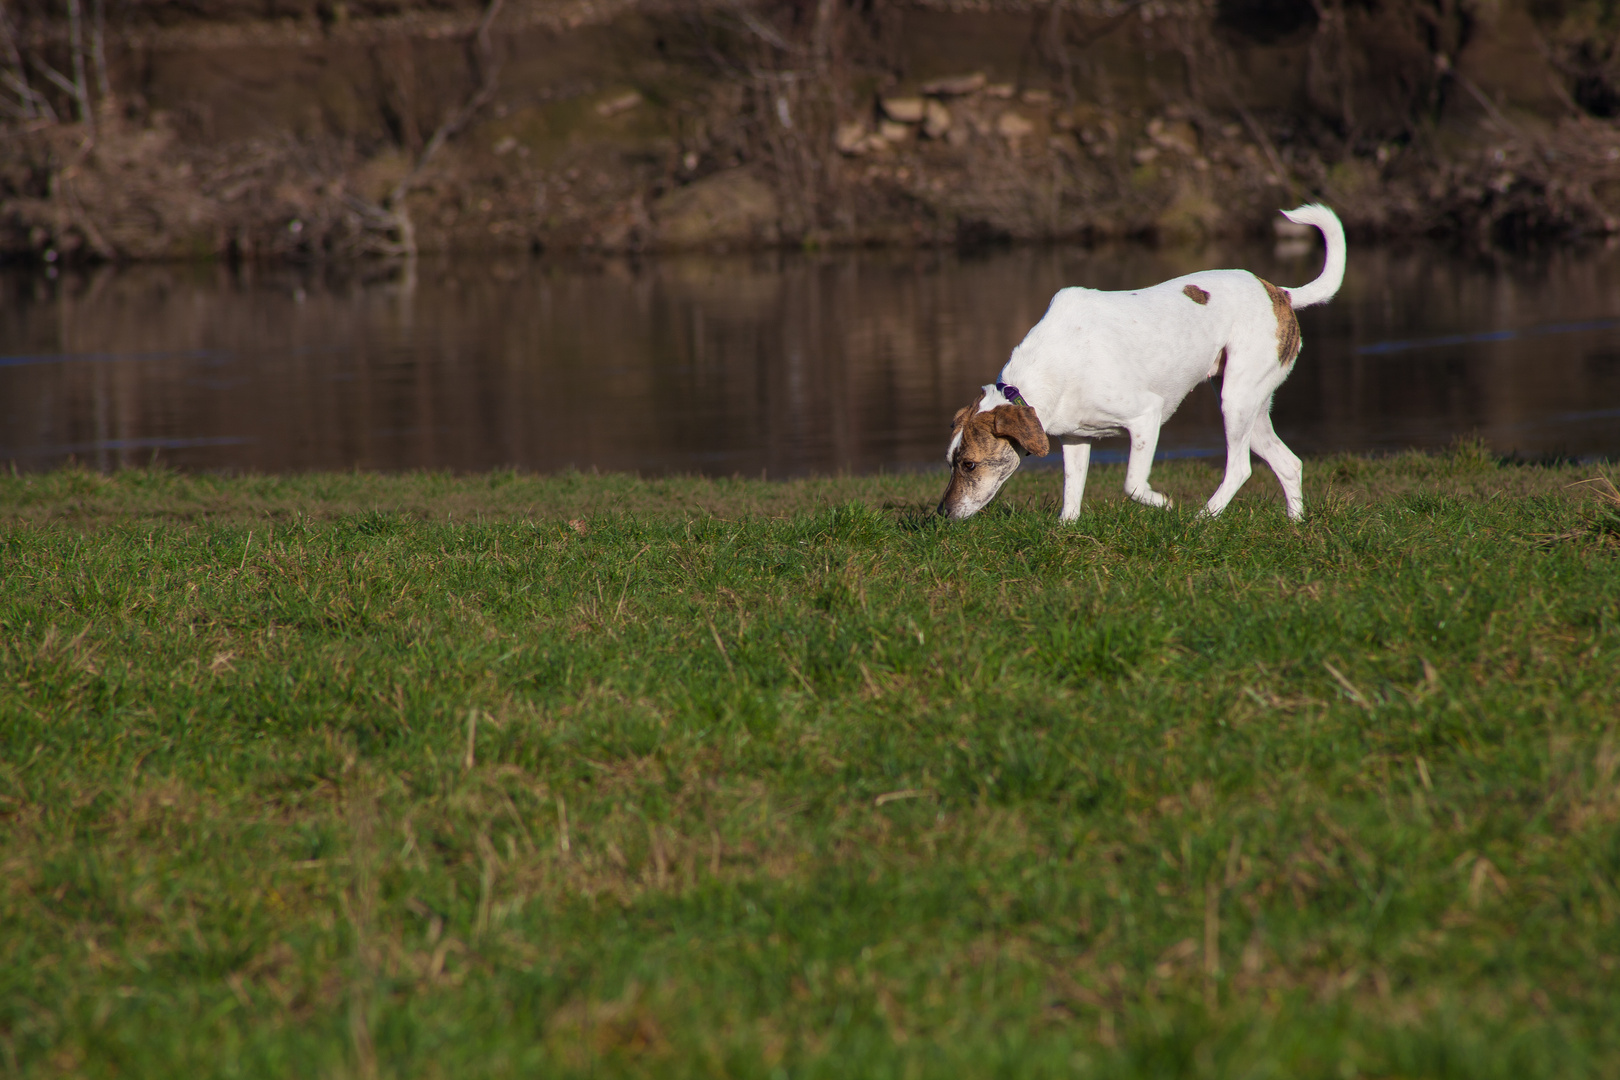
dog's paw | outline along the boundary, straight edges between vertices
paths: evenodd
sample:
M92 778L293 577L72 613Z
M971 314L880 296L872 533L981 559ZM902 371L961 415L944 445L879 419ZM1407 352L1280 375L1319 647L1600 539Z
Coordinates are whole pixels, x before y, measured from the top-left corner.
M1173 504L1172 500L1161 493L1148 489L1130 493L1132 499L1144 505L1157 508L1171 508Z

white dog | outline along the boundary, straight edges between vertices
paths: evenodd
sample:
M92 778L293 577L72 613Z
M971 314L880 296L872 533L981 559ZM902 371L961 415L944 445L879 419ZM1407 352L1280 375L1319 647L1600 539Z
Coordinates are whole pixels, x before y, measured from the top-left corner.
M1283 213L1291 221L1320 228L1326 243L1325 265L1318 279L1303 287L1285 290L1242 270L1202 271L1137 291L1060 290L1045 315L1013 351L997 382L983 387L976 401L956 413L947 458L953 472L938 513L966 519L987 504L1020 463L1020 454L1048 454L1048 434L1062 446L1065 472L1061 520L1078 517L1093 441L1127 432L1131 440L1124 489L1131 498L1151 506L1169 506L1169 500L1147 483L1160 428L1199 381L1219 376L1228 455L1224 479L1204 509L1208 515L1220 514L1250 475L1250 449L1269 464L1282 484L1289 518L1302 518L1301 462L1276 435L1269 416L1273 394L1292 369L1302 342L1293 310L1330 301L1340 288L1347 259L1343 227L1333 211L1316 203Z

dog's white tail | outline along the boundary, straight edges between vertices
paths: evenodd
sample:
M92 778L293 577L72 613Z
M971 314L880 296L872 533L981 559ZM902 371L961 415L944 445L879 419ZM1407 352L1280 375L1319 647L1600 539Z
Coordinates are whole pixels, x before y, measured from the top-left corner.
M1346 243L1342 224L1332 210L1320 204L1308 204L1291 211L1283 211L1283 216L1295 223L1317 227L1323 234L1326 252L1323 270L1315 280L1304 286L1288 289L1293 307L1297 309L1327 302L1335 296L1342 284L1346 263Z

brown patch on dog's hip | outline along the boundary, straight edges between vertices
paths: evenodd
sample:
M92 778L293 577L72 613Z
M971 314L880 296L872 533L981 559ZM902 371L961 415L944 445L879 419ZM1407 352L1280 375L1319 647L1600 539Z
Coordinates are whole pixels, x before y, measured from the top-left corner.
M1184 285L1183 293L1194 302L1200 305L1207 305L1211 294L1197 286L1192 284Z
M1301 337L1296 316L1288 292L1263 279L1258 279L1270 297L1277 322L1278 357L1281 364L1286 365L1296 358L1301 344Z

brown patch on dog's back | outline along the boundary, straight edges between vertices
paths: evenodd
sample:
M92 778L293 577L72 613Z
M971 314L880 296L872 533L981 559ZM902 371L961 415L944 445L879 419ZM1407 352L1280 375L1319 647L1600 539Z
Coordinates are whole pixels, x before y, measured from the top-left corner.
M1200 305L1206 305L1210 297L1210 293L1203 289L1193 284L1187 284L1182 291L1190 299L1194 302Z
M1295 359L1300 349L1301 337L1296 315L1288 292L1263 279L1258 279L1270 297L1277 322L1278 356L1280 364L1286 365Z

